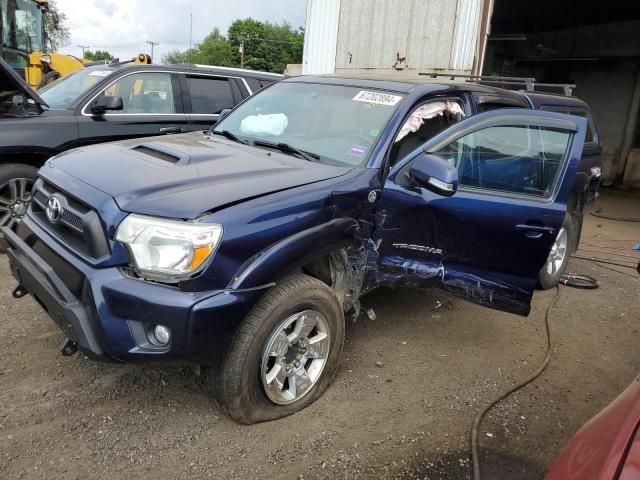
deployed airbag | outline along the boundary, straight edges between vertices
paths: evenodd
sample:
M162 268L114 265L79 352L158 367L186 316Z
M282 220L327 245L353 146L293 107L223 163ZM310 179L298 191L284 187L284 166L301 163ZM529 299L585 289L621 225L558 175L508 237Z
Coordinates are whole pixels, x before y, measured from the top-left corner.
M248 136L259 135L267 135L278 136L283 134L288 125L288 119L286 115L282 113L277 114L255 115L245 117L240 124L240 132Z

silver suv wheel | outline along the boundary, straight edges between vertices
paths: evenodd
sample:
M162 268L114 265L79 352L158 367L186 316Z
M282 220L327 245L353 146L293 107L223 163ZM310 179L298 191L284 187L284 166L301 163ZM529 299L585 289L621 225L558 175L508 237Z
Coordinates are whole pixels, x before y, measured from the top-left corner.
M563 228L561 228L551 249L547 262L546 268L549 275L554 275L562 266L565 260L565 257L567 253L568 243L568 236L567 231Z
M35 179L27 178L14 178L0 185L0 226L9 225L16 222L19 222L26 212L31 200L31 189Z
M288 317L273 330L266 343L261 360L261 379L267 398L278 405L285 405L293 403L299 400L309 392L321 376L328 359L331 341L329 325L324 316L315 310L305 310Z

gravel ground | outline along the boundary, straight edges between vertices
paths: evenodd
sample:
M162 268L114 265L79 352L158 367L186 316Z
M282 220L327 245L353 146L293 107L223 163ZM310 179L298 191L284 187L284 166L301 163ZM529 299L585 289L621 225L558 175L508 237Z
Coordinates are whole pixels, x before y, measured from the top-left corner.
M344 356L335 384L310 408L286 419L253 426L238 426L221 414L207 392L206 381L186 368L162 365L128 366L97 364L80 356L62 357L56 349L62 335L32 299L13 300L10 293L14 285L5 258L0 257L0 478L26 478L238 478L382 478L463 479L471 476L467 437L474 415L487 401L534 370L543 357L545 345L544 312L555 291L537 292L528 319L496 312L433 292L382 289L364 298L363 305L376 311L376 321L363 317L348 326ZM539 479L578 427L608 403L635 378L639 370L640 277L633 270L573 259L569 270L598 276L602 288L592 291L563 288L554 312L553 329L556 341L551 366L538 380L493 409L482 425L480 445L484 478ZM640 243L640 225L615 222L587 216L581 255L630 260L615 253L634 255L629 246ZM601 204L640 214L639 196L609 194Z

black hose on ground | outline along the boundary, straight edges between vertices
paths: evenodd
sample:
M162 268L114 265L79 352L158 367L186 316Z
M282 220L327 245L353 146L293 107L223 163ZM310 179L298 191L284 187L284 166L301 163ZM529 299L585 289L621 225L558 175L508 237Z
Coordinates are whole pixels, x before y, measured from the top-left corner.
M551 360L552 350L551 317L550 312L560 298L560 288L556 285L556 294L546 309L545 318L547 341L547 345L546 354L540 366L529 376L524 380L496 397L481 410L474 419L470 437L473 471L473 480L480 480L481 476L477 442L479 429L482 420L489 410L499 402L518 390L535 380L546 368Z
M599 263L618 266L621 267L635 269L636 267L634 266L608 260L609 259L601 259L592 257L588 257L576 255L575 254L570 257L574 258L591 261L595 263Z
M569 286L574 288L585 289L597 289L599 286L597 280L591 276L578 274L568 273L570 274L564 274L560 279L559 283L563 285Z
M591 215L595 216L600 218L617 221L634 222L640 222L640 218L632 217L617 216L613 215L606 215L601 212L600 214L601 210L591 209L590 211Z

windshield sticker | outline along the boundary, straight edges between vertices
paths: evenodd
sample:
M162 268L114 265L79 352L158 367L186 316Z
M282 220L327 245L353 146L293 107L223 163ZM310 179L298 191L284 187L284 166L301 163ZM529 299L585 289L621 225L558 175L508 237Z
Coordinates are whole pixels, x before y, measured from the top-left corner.
M112 73L111 71L103 70L98 70L94 71L90 71L89 76L94 76L105 77L111 74Z
M351 100L362 102L390 106L394 106L403 98L400 96L383 93L368 91L361 91Z
M360 158L364 157L367 151L367 147L355 145L354 145L348 150L347 155Z
M379 135L380 131L380 129L371 129L369 132L369 136L373 137L377 137Z

